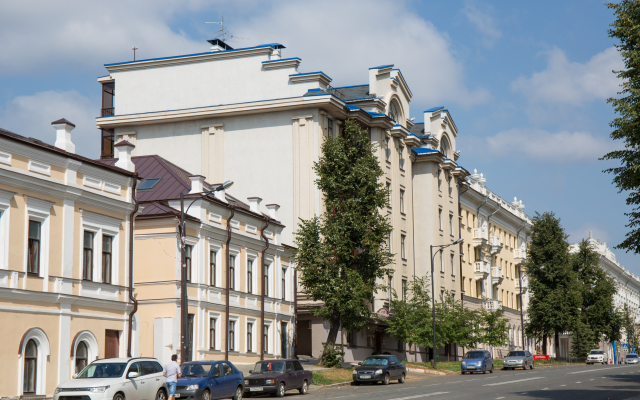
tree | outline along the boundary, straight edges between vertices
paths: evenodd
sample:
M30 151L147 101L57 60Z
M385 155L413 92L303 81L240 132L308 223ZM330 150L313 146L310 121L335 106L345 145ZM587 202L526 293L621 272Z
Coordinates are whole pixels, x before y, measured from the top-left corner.
M385 241L392 228L386 216L379 211L386 206L389 194L381 180L383 173L375 153L375 145L370 141L368 132L360 128L355 121L347 120L339 138L327 137L322 145L322 155L313 167L318 177L315 182L323 196L325 212L308 220L301 220L295 238L296 249L294 258L301 275L300 281L303 289L313 300L321 302L312 312L329 322L330 327L324 354L334 347L340 326L347 331L358 331L367 325L371 314L370 305L373 294L384 287L379 283L390 271L384 267L394 262Z
M388 326L387 332L398 340L404 343L415 344L421 347L430 347L428 344L432 337L431 312L429 282L427 278L414 277L400 298L394 290L390 306L390 317L387 321Z
M509 324L508 326L509 319L504 316L504 311L500 309L492 311L483 308L480 312L482 320L482 324L480 340L483 343L493 347L499 347L504 345L508 342Z
M610 98L606 101L611 103L618 115L610 124L614 131L609 136L614 140L622 140L625 146L623 150L618 150L607 153L601 160L616 160L620 161L620 166L606 169L605 172L614 174L613 182L620 191L627 193L627 205L632 206L632 211L624 214L630 219L626 226L629 230L624 241L616 247L637 253L640 251L640 50L640 2L636 0L623 0L618 4L610 3L606 5L613 10L617 18L609 32L609 36L617 39L621 42L616 46L623 58L625 68L621 71L614 71L621 80L621 90L618 98Z
M626 339L628 345L630 351L637 341L638 334L634 316L631 312L631 310L627 304L625 304L623 309L624 319L624 328Z
M533 219L533 224L531 230L531 241L528 250L528 260L525 267L530 277L530 287L533 295L528 308L529 322L524 325L528 336L543 339L543 352L547 355L546 340L550 334L555 334L556 354L559 354L559 333L566 331L570 331L578 317L581 300L578 282L570 261L569 246L566 240L567 236L560 224L560 220L549 211L542 214L536 213Z
M578 319L574 326L572 333L572 339L571 356L577 358L586 358L591 349L597 347L598 338L591 329L588 324L584 323L582 319Z

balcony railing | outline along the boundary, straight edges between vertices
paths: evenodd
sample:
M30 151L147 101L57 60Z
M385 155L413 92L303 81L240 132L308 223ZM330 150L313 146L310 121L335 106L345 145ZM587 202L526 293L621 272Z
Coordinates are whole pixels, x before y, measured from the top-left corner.
M473 231L473 243L474 247L482 246L485 245L488 239L488 232L486 229L480 228L474 228Z
M492 274L491 272L492 278L492 283L495 284L499 284L503 281L502 268L503 267L497 266L492 266Z
M491 236L489 240L489 242L491 249L491 254L495 254L501 251L502 247L502 245L501 240L499 236Z
M502 302L498 300L490 299L486 299L483 301L483 305L486 310L494 311L503 309L502 308Z
M524 292L528 287L528 277L525 276L522 280L522 288ZM515 287L518 291L520 288L520 279L516 279L515 282Z
M112 107L110 108L102 108L101 111L101 116L103 117L114 116L115 114L114 108Z
M525 262L527 257L527 253L526 249L514 249L514 259L516 264L521 264Z
M475 264L474 273L477 279L483 279L487 277L489 275L490 269L489 263L484 261L476 261Z

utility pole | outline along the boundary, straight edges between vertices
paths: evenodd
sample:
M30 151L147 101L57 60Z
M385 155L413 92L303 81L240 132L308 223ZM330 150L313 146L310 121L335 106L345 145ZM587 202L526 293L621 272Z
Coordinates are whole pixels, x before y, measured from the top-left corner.
M139 48L137 47L132 47L133 52L134 54L133 61L137 60L136 59L136 50Z

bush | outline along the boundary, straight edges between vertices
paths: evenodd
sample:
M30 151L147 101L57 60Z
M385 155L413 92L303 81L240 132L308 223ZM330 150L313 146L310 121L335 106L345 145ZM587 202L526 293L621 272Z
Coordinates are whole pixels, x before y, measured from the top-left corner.
M335 349L334 347L325 345L325 347L322 358L322 362L325 367L334 368L340 368L341 364L340 363L344 361L344 352Z

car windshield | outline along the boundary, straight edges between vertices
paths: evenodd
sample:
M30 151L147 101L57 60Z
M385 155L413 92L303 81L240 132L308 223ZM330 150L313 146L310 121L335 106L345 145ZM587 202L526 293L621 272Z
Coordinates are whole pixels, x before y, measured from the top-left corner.
M627 358L638 358L638 355L636 354L630 354L625 357Z
M127 363L95 363L88 366L77 375L76 379L101 378L117 378L122 376L127 365Z
M602 350L593 350L589 353L592 354L604 354L604 351Z
M278 372L284 372L285 363L281 361L264 361L256 363L253 373L257 373Z
M525 356L525 352L523 351L512 351L507 354L507 357L523 357Z
M389 362L388 358L384 357L369 357L363 361L362 365L381 365L386 366Z
M484 352L482 351L470 351L469 353L468 351L464 357L466 359L480 359L484 358Z
M208 376L212 366L211 364L183 364L181 367L181 371L182 377L204 377Z

